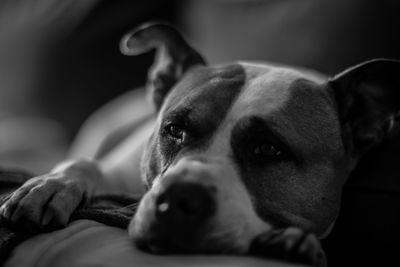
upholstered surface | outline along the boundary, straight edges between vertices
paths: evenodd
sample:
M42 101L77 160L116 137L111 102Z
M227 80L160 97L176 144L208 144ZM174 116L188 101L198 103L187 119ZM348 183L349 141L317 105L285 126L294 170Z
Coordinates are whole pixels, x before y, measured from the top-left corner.
M72 266L77 267L92 266L133 267L137 266L148 267L152 266L177 267L184 267L188 266L199 267L229 266L236 267L242 266L255 267L272 267L299 266L281 262L256 258L233 256L161 256L145 253L135 248L128 236L126 231L122 229L107 226L93 221L85 220L80 220L72 223L66 228L52 233L42 234L32 238L18 246L9 260L4 267L11 267L15 266L22 267L34 266L41 267L68 267Z

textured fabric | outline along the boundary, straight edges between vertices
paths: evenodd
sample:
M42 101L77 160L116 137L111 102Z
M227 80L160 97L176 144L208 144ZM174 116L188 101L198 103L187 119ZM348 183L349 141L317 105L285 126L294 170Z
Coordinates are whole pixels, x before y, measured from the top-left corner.
M32 235L26 232L22 231L15 230L9 227L5 221L0 217L0 265L2 265L14 247L15 247ZM0 169L0 207L8 199L12 192L27 180L33 176L32 174L23 171L17 170L10 170Z
M139 201L139 197L119 195L101 195L93 198L89 204L73 213L70 219L70 222L84 219L96 221L106 225L126 229L130 220L136 211L137 205ZM2 265L16 246L30 237L39 233L54 230L54 229L40 229L35 230L29 229L16 229L7 224L7 222L0 218L0 265ZM25 181L34 176L26 172L17 170L0 170L0 206L8 199L12 192L22 185Z

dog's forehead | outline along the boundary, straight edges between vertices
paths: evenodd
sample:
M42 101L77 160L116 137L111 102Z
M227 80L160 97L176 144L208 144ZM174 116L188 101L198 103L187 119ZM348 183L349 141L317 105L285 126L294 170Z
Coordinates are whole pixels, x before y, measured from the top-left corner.
M247 117L256 116L264 119L270 127L286 139L292 147L300 151L312 153L319 151L325 151L326 156L332 156L328 152L341 153L342 148L340 126L333 97L325 87L326 77L318 73L307 70L300 70L278 66L271 66L262 64L240 63L245 70L246 80L241 93L231 108L226 121L235 122ZM314 151L309 150L311 143Z
M238 62L233 64L226 64L213 67L197 67L188 72L178 84L174 88L170 94L164 106L164 112L179 107L180 105L191 106L192 102L198 105L203 103L211 105L217 102L228 106L241 94L241 100L247 100L255 104L261 102L253 100L260 100L265 103L273 103L277 106L290 96L289 89L294 89L290 85L297 80L308 80L316 83L320 83L326 79L318 73L305 70L300 71L289 68L272 65L262 64L257 64L246 62ZM260 109L258 106L253 108L265 111L265 105ZM245 95L242 91L246 91Z
M240 96L236 100L232 108L233 118L238 118L253 115L258 115L267 119L282 119L291 120L290 116L296 116L302 113L308 113L301 121L311 118L316 119L319 117L325 118L335 113L332 109L334 104L330 95L324 86L326 79L322 76L315 75L314 73L296 70L289 68L245 63L241 63L245 71L246 81L243 85Z
M241 62L230 64L213 67L199 67L192 70L178 83L169 95L161 112L162 115L187 111L186 115L195 120L200 125L206 125L209 132L214 131L224 123L228 123L233 127L235 123L246 117L255 116L262 118L267 121L270 127L284 136L301 150L309 144L314 144L317 150L325 149L337 151L341 146L340 128L336 112L335 104L332 97L323 85L327 78L322 75L308 70L300 70L279 66Z
M298 93L307 89L309 93L303 101L307 101L313 94L310 89L322 83L326 80L322 75L306 70L296 70L292 68L277 66L244 62L238 63L242 66L245 72L246 79L239 103L240 102L244 104L252 103L248 106L248 110L262 111L266 113L280 107L296 94L301 97ZM314 89L314 97L320 97L321 93Z

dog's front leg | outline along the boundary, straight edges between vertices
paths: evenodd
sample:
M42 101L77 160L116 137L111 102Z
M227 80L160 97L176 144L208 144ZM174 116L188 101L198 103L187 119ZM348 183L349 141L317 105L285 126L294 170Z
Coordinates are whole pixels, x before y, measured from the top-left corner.
M298 263L309 264L313 266L326 266L326 258L319 241L314 233L307 233L300 229L295 227L291 227L284 229L279 229L271 230L257 237L252 243L250 247L249 253L256 256L272 258L295 262Z
M12 194L6 202L0 207L0 215L14 225L19 225L28 229L39 227L56 227L65 226L68 222L70 216L77 207L82 204L91 197L95 189L95 185L102 179L102 174L99 168L95 162L88 160L77 160L62 163L53 169L50 173L30 179Z

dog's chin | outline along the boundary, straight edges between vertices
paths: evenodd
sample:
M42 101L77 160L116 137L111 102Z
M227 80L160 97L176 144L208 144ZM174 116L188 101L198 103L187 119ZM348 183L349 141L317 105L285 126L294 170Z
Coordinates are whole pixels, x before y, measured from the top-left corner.
M147 226L143 227L140 225L135 225L135 221L133 220L129 228L129 234L136 247L144 251L156 254L241 254L245 252L245 248L236 243L237 240L232 236L226 233L222 236L206 230L207 228L193 230L196 232L184 232L164 231L165 229L160 225L149 223L143 224Z
M138 248L144 251L149 253L162 255L181 254L183 255L188 254L205 254L209 255L218 254L239 254L243 252L239 249L228 246L228 244L220 244L216 242L205 242L202 244L196 244L192 243L187 245L171 240L165 240L161 241L154 239L143 240L145 239L134 239L133 241Z
M223 243L215 241L203 242L199 244L194 243L186 244L180 243L170 239L161 241L156 239L134 239L133 240L135 244L139 249L149 253L162 255L181 254L205 254L209 255L218 254L241 254L245 252L241 249L236 247L232 247L232 242L231 244Z

